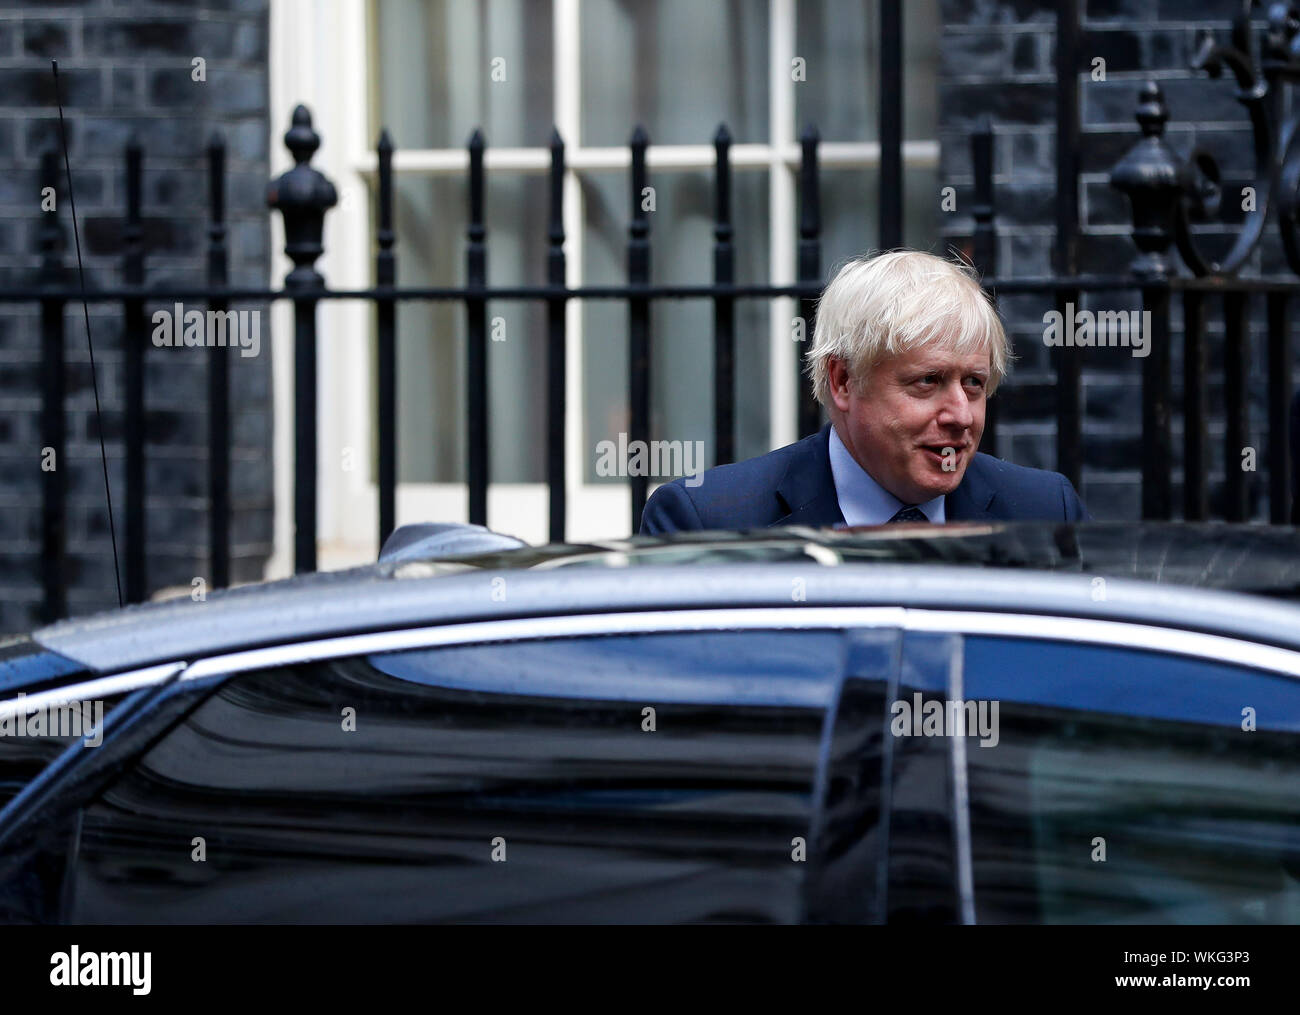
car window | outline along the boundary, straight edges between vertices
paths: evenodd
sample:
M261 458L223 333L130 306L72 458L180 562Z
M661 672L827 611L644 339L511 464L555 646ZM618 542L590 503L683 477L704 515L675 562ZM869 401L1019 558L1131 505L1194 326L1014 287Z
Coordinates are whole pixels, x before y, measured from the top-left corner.
M0 809L6 804L71 743L90 732L117 700L117 696L89 698L72 689L56 701L48 701L50 689L64 683L77 687L76 674L86 672L79 664L55 653L44 650L26 638L16 638L7 643L0 641ZM29 703L43 702L43 707L26 708Z
M962 638L956 634L908 631L902 639L902 658L898 682L888 701L889 843L887 902L887 921L893 924L961 922L956 886L958 874L954 852L952 761L947 745L929 736L912 736L911 724L900 722L904 712L921 714L926 703L942 701L949 690L951 678L962 649Z
M0 701L0 923L27 923L57 920L63 880L74 847L75 823L69 813L48 821L25 823L18 817L46 774L57 768L70 753L81 749L95 755L104 750L106 721L128 696L124 693L110 694L93 693L94 685L82 683L60 690L46 690L28 695L22 691Z
M813 833L810 839L805 918L810 923L885 923L888 870L888 794L890 745L886 743L884 719L886 697L897 682L902 636L896 628L857 629L846 633L844 676L826 733Z
M84 808L71 922L759 921L784 922L800 919L802 866L792 860L792 839L809 834L820 738L844 665L844 635L835 631L718 631L572 638L405 651L253 670L232 675Z
M0 808L7 804L69 746L85 738L89 744L97 745L101 738L100 725L123 696L87 697L71 694L57 701L32 707L30 711L18 708L21 699L15 698L0 704L4 711L0 716Z
M964 652L965 697L998 704L996 743L970 743L965 750L977 922L1112 923L1300 923L1300 682L1289 676L1159 652L1009 638L967 637Z

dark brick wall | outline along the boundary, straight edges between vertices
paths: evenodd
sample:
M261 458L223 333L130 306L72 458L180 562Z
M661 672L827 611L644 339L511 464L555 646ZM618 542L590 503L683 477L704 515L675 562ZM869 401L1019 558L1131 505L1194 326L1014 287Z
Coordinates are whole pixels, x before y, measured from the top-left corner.
M37 265L41 153L59 145L50 60L58 59L86 282L91 288L121 284L122 218L125 206L124 147L134 130L145 149L143 191L147 281L152 284L203 284L206 270L207 218L206 144L215 131L227 140L227 207L230 276L234 285L265 286L269 274L269 218L263 203L268 175L268 0L198 0L155 3L89 0L79 3L8 4L0 12L0 289L31 285ZM270 324L266 306L235 305L262 311L261 354L246 358L222 349L154 349L147 333L132 338L146 345L148 586L152 590L208 576L206 481L206 357L230 356L232 392L232 577L237 581L258 580L272 544ZM0 608L0 633L36 627L42 577L39 362L39 320L37 307L0 303ZM68 605L73 615L116 606L116 587L83 310L77 302L65 314L67 453L60 465L68 488ZM125 499L121 310L111 305L91 304L90 323L120 553ZM57 188L65 264L75 273L75 253L64 177ZM206 82L190 78L194 57L206 60Z
M1109 172L1140 135L1134 116L1139 85L1150 78L1161 85L1170 114L1165 139L1183 156L1196 144L1211 150L1224 172L1222 222L1197 228L1208 254L1224 253L1241 218L1241 187L1251 183L1252 137L1246 111L1236 102L1230 73L1218 82L1189 69L1200 31L1210 27L1226 43L1238 4L1230 0L1080 0L1082 23L1079 85L1081 142L1079 270L1109 274L1126 270L1135 256L1128 199L1109 185ZM999 276L1014 277L1052 274L1055 212L1055 32L1058 5L1047 0L942 0L940 107L941 183L958 188L958 210L943 222L945 240L960 246L972 230L970 134L985 111L993 116ZM1065 350L1084 357L1083 495L1095 518L1136 520L1140 515L1141 363L1122 348ZM1047 298L1016 296L1001 303L1018 359L1008 386L999 395L1002 412L998 454L1021 464L1055 468L1054 369L1043 339L1043 314L1052 307ZM1254 516L1266 518L1268 460L1263 367L1265 312L1262 299L1252 303L1250 443L1258 451L1258 471L1250 476ZM1208 305L1209 486L1211 515L1222 516L1223 436L1222 401L1222 317L1218 299ZM1182 358L1181 303L1173 300L1173 425L1176 511L1181 510ZM1243 275L1286 274L1276 230L1270 229ZM1095 310L1139 308L1139 292L1097 294L1082 305ZM1094 81L1089 71L1098 56L1105 61L1105 81Z

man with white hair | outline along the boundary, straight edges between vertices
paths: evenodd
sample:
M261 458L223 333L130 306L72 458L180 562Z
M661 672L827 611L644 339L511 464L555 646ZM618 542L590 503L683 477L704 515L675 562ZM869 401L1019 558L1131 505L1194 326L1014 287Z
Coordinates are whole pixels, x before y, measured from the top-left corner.
M837 274L822 294L808 366L816 396L832 420L819 433L760 457L711 469L692 488L680 478L657 489L643 511L641 533L656 534L684 530L757 528L780 525L824 526L986 520L1081 521L1089 517L1072 483L1058 473L1013 465L977 451L984 427L987 401L1005 375L1011 351L996 311L968 266L914 250L897 250L849 262Z

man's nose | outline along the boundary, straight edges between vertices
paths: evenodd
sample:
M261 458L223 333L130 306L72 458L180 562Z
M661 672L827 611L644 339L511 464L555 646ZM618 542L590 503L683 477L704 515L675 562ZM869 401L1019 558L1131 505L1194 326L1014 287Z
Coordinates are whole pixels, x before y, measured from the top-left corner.
M973 426L974 416L969 399L960 382L956 382L945 389L944 395L938 418L939 425L968 429Z

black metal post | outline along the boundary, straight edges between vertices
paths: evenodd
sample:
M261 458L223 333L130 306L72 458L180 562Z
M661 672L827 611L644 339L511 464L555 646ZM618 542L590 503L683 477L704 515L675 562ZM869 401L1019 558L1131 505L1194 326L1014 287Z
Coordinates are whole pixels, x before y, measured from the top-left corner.
M715 294L713 302L714 320L714 465L731 463L735 456L735 364L734 297ZM722 123L714 136L715 164L714 282L718 285L734 284L734 249L732 241L730 135L726 125Z
M378 440L378 546L382 547L395 527L396 466L397 458L397 403L395 319L396 300L383 294L376 297L377 327L377 388L376 397ZM396 283L395 234L393 227L393 186L392 161L394 146L388 131L383 129L377 142L379 193L379 226L377 234L376 283L380 290L390 289Z
M1202 292L1188 290L1183 296L1184 336L1183 420L1184 424L1184 465L1183 512L1185 521L1204 521L1208 515L1205 450L1207 445L1206 409L1206 382L1205 301Z
M903 33L901 0L880 0L880 79L879 95L880 111L879 232L881 249L889 249L901 246L903 241L903 182L902 159L903 109Z
M1245 522L1249 516L1249 494L1248 473L1244 470L1243 452L1249 443L1248 403L1246 397L1246 379L1249 373L1249 305L1246 292L1229 290L1223 294L1225 333L1223 360L1224 392L1224 416L1225 520L1232 522Z
M820 282L820 238L821 228L819 166L818 153L819 135L816 126L809 124L801 136L800 192L800 213L798 255L798 280L804 283ZM795 345L798 371L798 436L802 438L818 431L821 426L821 409L808 382L803 377L804 353L811 345L815 324L816 299L802 296L799 301L799 313L804 329L804 342Z
M1267 297L1268 337L1267 349L1270 517L1272 524L1289 524L1291 517L1291 450L1289 436L1289 411L1292 394L1291 371L1292 360L1288 327L1289 294L1285 292L1270 292Z
M123 344L125 479L125 599L128 604L142 602L146 597L145 461L144 349L148 340L145 328L143 300L128 297L123 303ZM142 286L144 279L144 262L141 202L143 150L138 138L132 135L126 149L126 186L127 212L124 227L124 280L128 286ZM180 329L184 321L175 321L175 328Z
M1055 54L1056 86L1056 223L1055 252L1056 268L1059 273L1071 275L1077 273L1077 250L1079 223L1078 185L1080 134L1079 99L1079 51L1080 25L1078 0L1057 0L1057 24Z
M1059 0L1055 56L1057 83L1056 204L1055 260L1057 273L1068 278L1077 274L1077 241L1079 226L1078 184L1079 164L1079 110L1078 103L1079 19L1078 0ZM1055 356L1058 420L1057 431L1057 467L1077 488L1080 484L1082 471L1082 363L1077 351L1061 345ZM1062 289L1057 292L1056 310L1064 316L1068 306L1078 308L1081 294L1077 289Z
M1167 285L1157 284L1142 288L1143 310L1150 310L1150 333L1147 337L1148 353L1143 362L1142 477L1142 516L1144 520L1169 520L1172 516L1172 440L1170 424L1170 292Z
M1168 112L1160 87L1153 81L1147 81L1140 87L1135 117L1143 133L1112 171L1110 178L1111 186L1125 193L1130 201L1133 220L1132 238L1139 252L1130 265L1130 270L1139 280L1168 279L1172 272L1168 251L1175 239L1177 207L1186 190L1185 173L1180 161L1163 138Z
M549 541L563 543L566 533L567 503L566 494L565 449L567 401L567 350L566 301L563 296L553 296L547 300L547 460ZM550 177L550 210L548 234L547 275L549 286L562 289L566 284L566 256L564 251L563 196L565 167L564 144L557 128L553 128L550 143L551 156Z
M1062 345L1053 350L1052 360L1055 368L1057 421L1056 443L1057 469L1078 488L1082 472L1082 413L1080 353L1077 349ZM1067 322L1080 307L1080 290L1073 288L1058 288L1056 292L1055 309Z
M634 295L629 297L629 444L648 448L650 436L650 301L647 296ZM645 202L647 184L646 155L649 139L643 127L638 125L630 138L632 211L627 252L628 281L631 286L648 285L650 278L650 229ZM649 477L642 472L631 477L631 531L636 534L647 497Z
M208 436L209 535L211 581L214 588L224 588L230 584L230 467L229 351L221 348L209 349L208 376L209 429ZM228 284L225 213L225 144L221 135L213 134L208 146L210 216L207 279L210 286L220 289ZM209 310L222 315L229 310L229 301L223 298L213 298L208 301Z
M1174 241L1177 205L1183 193L1183 177L1178 161L1162 138L1168 115L1159 87L1149 80L1140 89L1136 117L1143 134L1111 173L1111 185L1127 194L1131 202L1134 226L1132 236L1139 253L1130 268L1143 287L1143 307L1151 311L1150 351L1143 365L1143 518L1169 518L1170 497L1171 443L1169 437L1169 248Z
M973 239L973 258L975 266L984 278L996 278L997 266L997 256L993 173L994 153L994 132L991 118L986 114L981 118L978 126L971 138L971 150L974 181L974 195L972 214L974 220Z
M316 299L294 298L295 367L294 382L295 429L294 435L295 463L294 511L295 519L295 573L310 572L317 570L316 543L317 490L317 390Z
M317 473L316 450L317 411L316 396L316 306L319 299L308 294L324 287L324 279L313 265L323 252L322 238L325 212L338 201L334 186L308 162L321 143L312 127L310 114L302 104L294 109L291 128L283 137L295 160L295 166L268 185L267 204L282 213L286 242L285 251L295 265L286 278L285 287L304 293L294 297L295 354L294 373L295 409L295 571L316 571L316 483Z
M985 114L972 136L971 147L974 181L974 200L972 208L974 223L972 242L974 264L983 279L996 278L997 258L993 170L993 130L991 118ZM998 404L996 398L986 399L985 422L981 443L987 453L997 456L997 443ZM989 293L990 297L996 303L996 293Z
M486 328L486 298L480 293L486 286L486 256L484 212L484 173L483 160L485 140L481 130L475 129L468 143L469 163L469 198L470 202L466 254L468 296L466 300L468 336L467 361L467 416L469 521L474 524L487 525L487 493L489 470L487 341Z
M42 531L43 599L40 614L42 622L51 623L66 615L66 454L65 384L63 300L50 297L41 299L41 420L40 424L42 496ZM41 188L53 188L57 200L43 212L37 235L41 262L36 282L43 288L57 286L63 279L60 253L63 236L58 220L57 204L59 165L57 152L50 151L41 155ZM53 456L47 465L47 453Z

